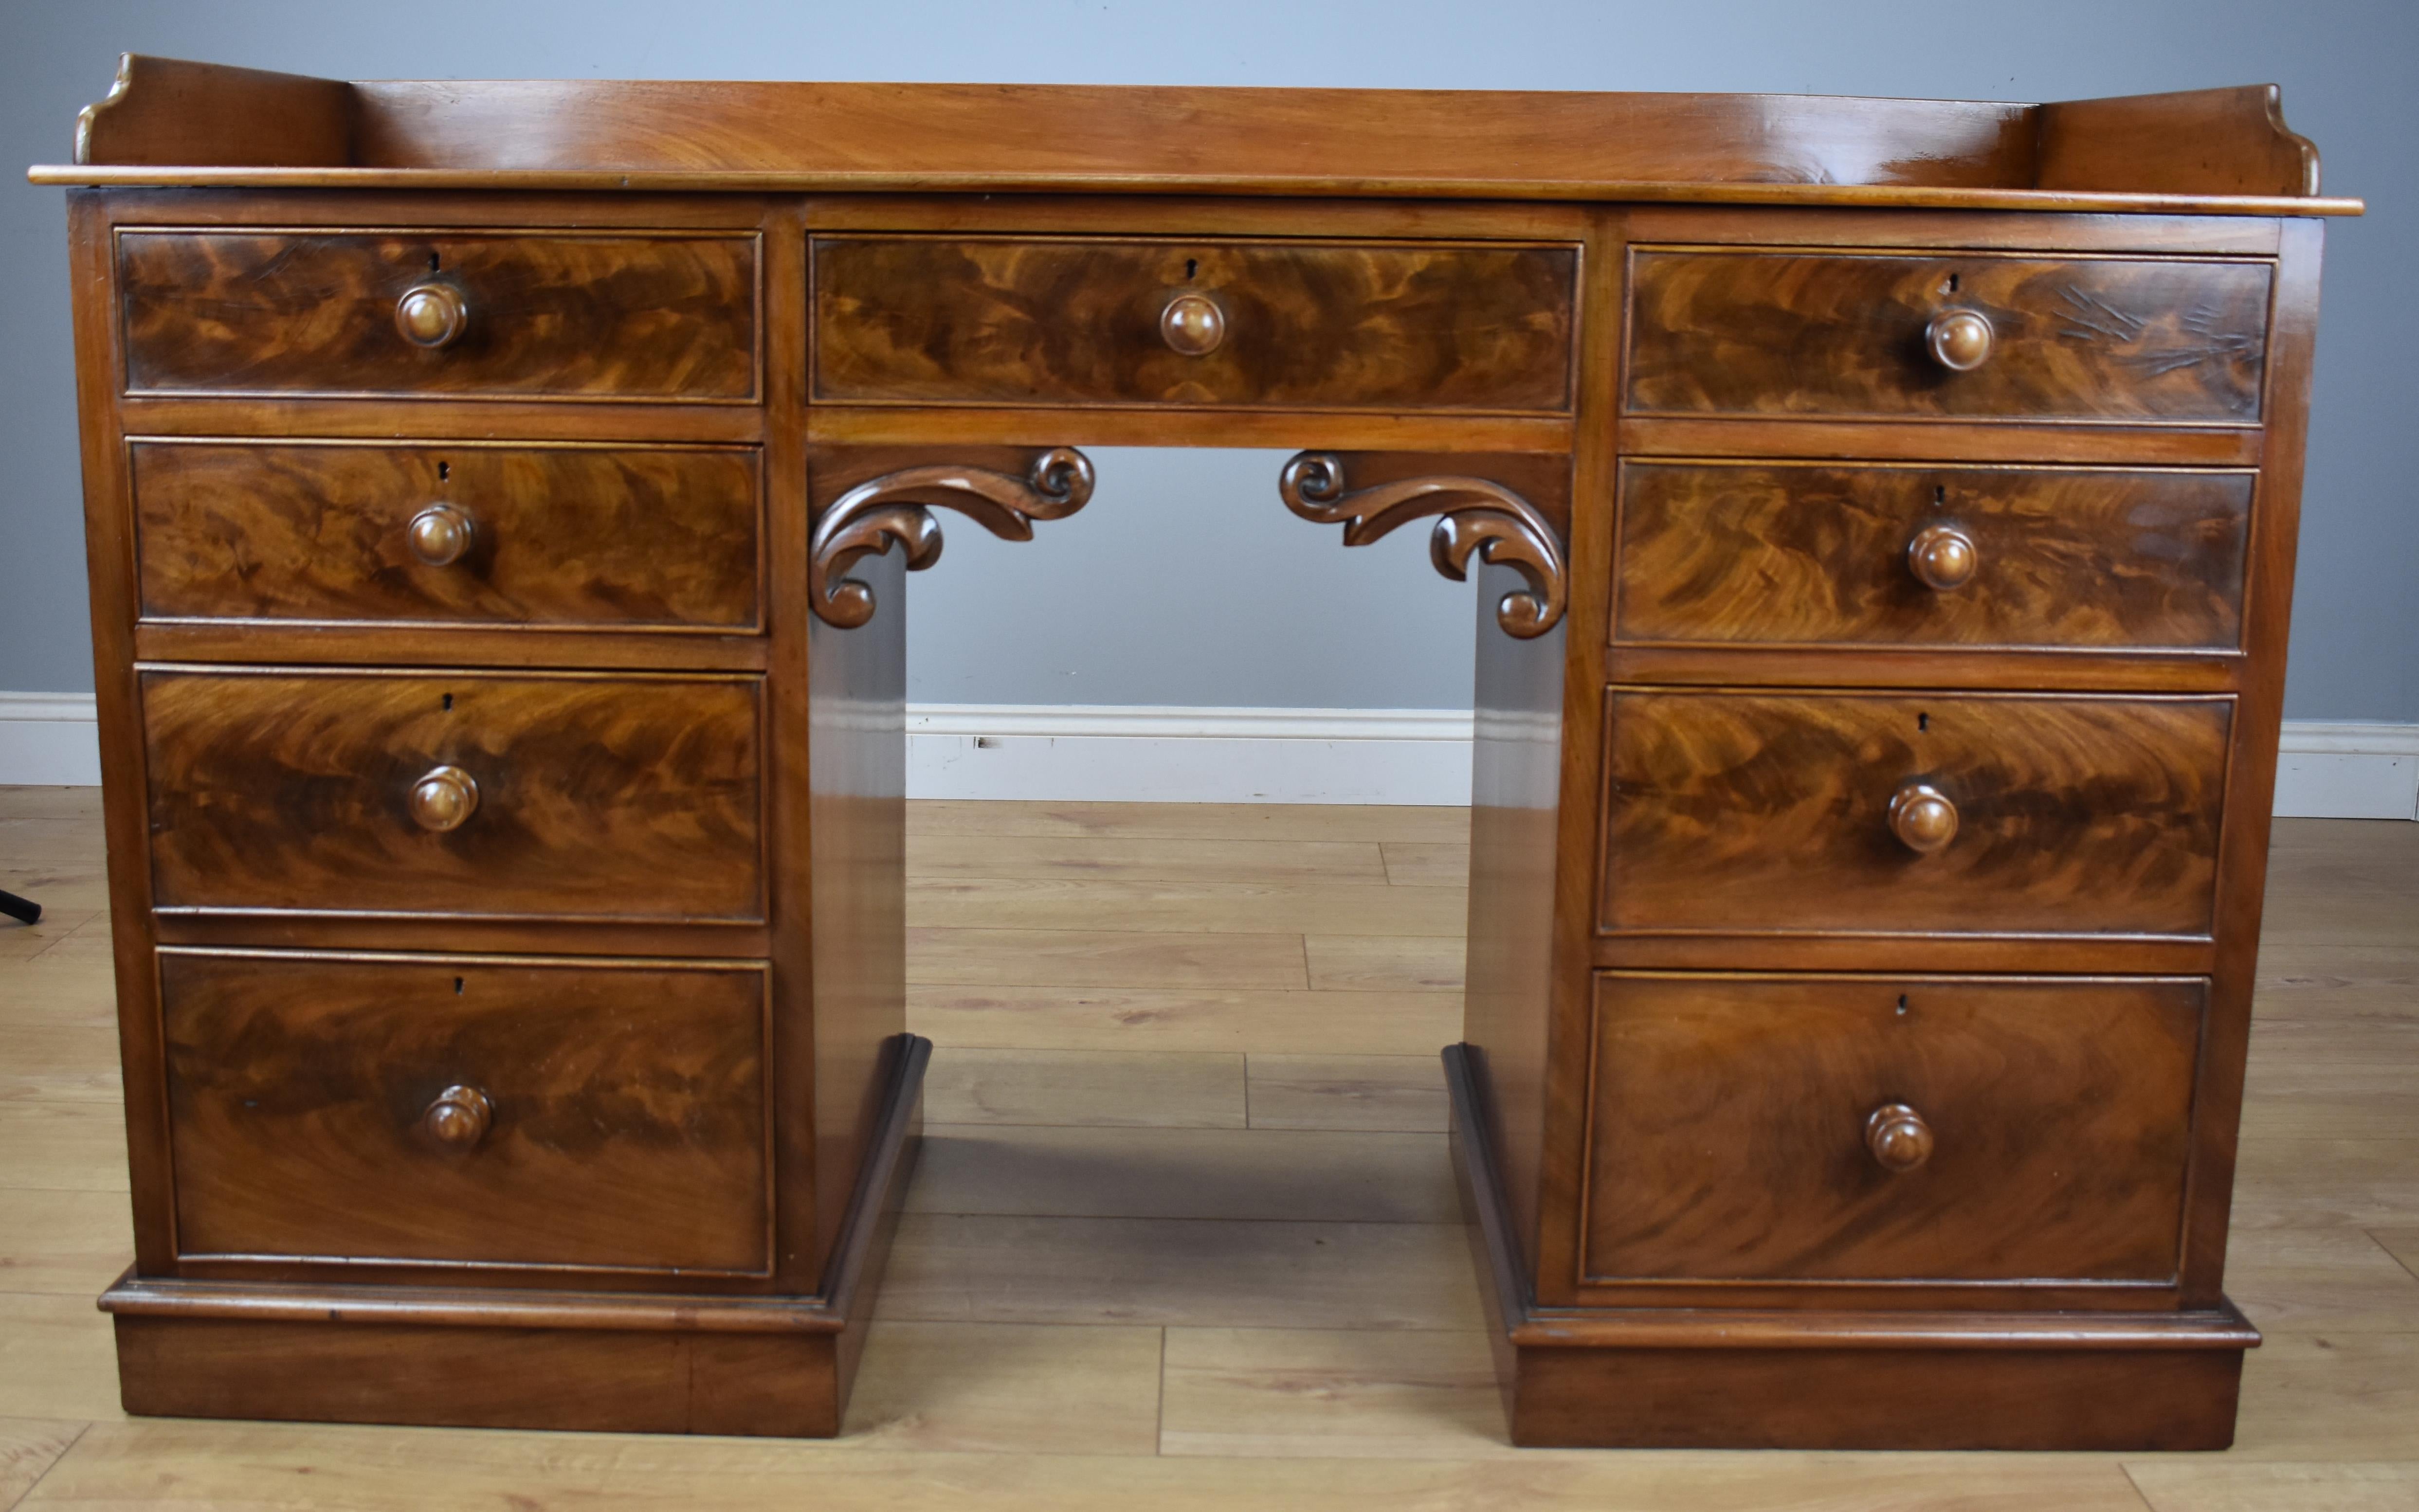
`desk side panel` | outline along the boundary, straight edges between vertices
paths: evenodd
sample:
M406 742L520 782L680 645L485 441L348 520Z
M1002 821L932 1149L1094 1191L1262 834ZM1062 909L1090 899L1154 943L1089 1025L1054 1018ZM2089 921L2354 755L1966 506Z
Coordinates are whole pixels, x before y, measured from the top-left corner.
M1526 641L1507 636L1498 625L1495 605L1504 593L1523 586L1509 568L1487 567L1479 582L1467 974L1464 1037L1485 1095L1480 1111L1524 1262L1534 1262L1545 1126L1548 1016L1550 1005L1564 630Z
M820 1261L831 1254L873 1134L886 1071L886 1044L904 1031L904 588L901 555L894 552L858 563L851 573L871 586L880 609L863 627L842 630L814 620L808 686L813 1025L815 1253Z
M146 794L147 780L134 650L138 597L131 482L116 380L120 365L118 312L112 251L111 194L92 190L69 195L73 322L98 717L101 761L112 943L116 974L137 1275L174 1275L176 1245L173 1182L168 1138Z

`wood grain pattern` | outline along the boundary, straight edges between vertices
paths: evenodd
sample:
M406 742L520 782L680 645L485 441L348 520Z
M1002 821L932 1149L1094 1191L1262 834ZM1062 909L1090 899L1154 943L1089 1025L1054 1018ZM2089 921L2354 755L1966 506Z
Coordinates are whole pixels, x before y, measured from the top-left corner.
M936 1123L953 1125L1053 1124L1069 1126L1243 1128L1247 1121L1246 1069L1242 1056L1231 1053L1172 1054L1163 1050L1141 1055L1110 1051L987 1049L957 1046L942 1058L929 1078L929 1113Z
M2317 191L2316 152L2284 128L2273 85L2037 106L1964 101L1789 96L607 81L323 81L129 54L111 95L80 123L76 168L37 168L37 182L91 182L400 183L460 189L501 181L587 188L989 191L1040 188L1584 199L2140 208L2257 196L2258 213L2286 214ZM121 165L200 164L171 172ZM2317 202L2338 214L2358 202Z
M1054 928L1072 918L1105 928L1143 931L1193 930L1213 934L1301 931L1326 935L1364 934L1458 936L1466 925L1465 895L1461 886L1410 887L1322 878L1188 881L1173 878L1075 878L1062 872L966 878L948 874L917 878L908 885L909 921L914 927ZM1104 849L1099 864L1111 872L1119 865L1118 847ZM978 849L954 863L963 866L982 864L986 859ZM1179 855L1193 848L1179 841ZM1467 870L1456 869L1456 884Z
M402 437L509 437L517 442L584 442L623 445L638 440L711 445L759 443L767 430L761 407L732 404L687 404L667 399L570 403L552 396L507 397L412 395L406 413L398 417L398 395L247 394L232 405L224 393L122 395L115 403L128 435L220 439L250 436L278 443L297 437L391 441ZM113 369L102 375L114 387Z
M1289 176L1499 176L1508 137L1542 177L1683 177L1805 185L1863 182L1990 184L2029 180L2031 136L2025 108L1993 103L1766 96L1465 91L767 83L686 86L675 83L389 81L358 84L363 128L356 160L389 166L577 167L600 152L627 170L805 166L949 174L974 166L1078 176L1253 172Z
M907 860L920 881L938 883L956 878L1189 883L1321 884L1384 884L1389 882L1386 855L1371 841L1297 839L1273 833L1256 839L1100 834L1056 836L909 831ZM1456 868L1450 878L1436 877L1434 885L1459 886L1463 874Z
M1403 1329L1472 1329L1480 1323L1469 1262L1457 1224L1277 1221L1217 1218L1087 1218L909 1213L903 1219L881 1306L885 1318L1002 1322Z
M1147 1035L1152 1044L1178 1050L1237 1049L1251 1044L1297 1054L1416 1056L1454 1037L1462 1017L1462 994L1160 988L964 987L935 985L910 988L908 1016L915 1029L951 1046L1119 1049Z
M1668 1278L1719 1280L2078 1279L2165 1282L2177 1274L2192 1092L2208 985L2200 980L2051 980L1606 975L1598 976L1584 1268L1590 1280ZM1886 1169L1866 1149L1866 1115L1892 1102L1913 1107L1936 1136L1933 1155L1912 1170Z
M946 837L966 838L982 856L989 837L1016 837L1055 841L1100 840L1110 843L1109 855L1127 855L1122 843L1127 840L1257 841L1280 845L1380 845L1389 854L1401 846L1457 844L1468 841L1471 818L1466 808L1440 806L1090 802L932 799L914 802L906 813L909 843L919 851L919 863L972 872L937 846ZM1293 860L1281 849L1271 859ZM1464 872L1456 868L1453 881L1457 885ZM1013 875L1029 875L1022 863ZM1202 858L1214 863L1217 852Z
M1434 1056L1363 1054L1329 1056L1255 1052L1247 1058L1249 1123L1256 1129L1312 1129L1440 1133L1447 1127L1446 1094Z
M2257 1033L2250 1061L2254 1101L2277 1085L2296 1092L2290 1107L2246 1128L2227 1287L2269 1337L2247 1360L2241 1443L2234 1455L2170 1461L2202 1467L2198 1486L2224 1506L2340 1508L2380 1462L2403 1454L2419 1359L2408 1330L2419 1287L2379 1245L2385 1242L2419 1265L2419 1145L2401 1138L2299 1138L2302 1119L2335 1117L2324 1087L2339 1077L2348 1098L2393 1073L2413 1046L2383 1045L2356 1063L2349 1043ZM1240 1412L1249 1397L1291 1442L1170 1444L1190 1456L1168 1468L1208 1505L1289 1472L1273 1455L1359 1455L1357 1434L1376 1441L1412 1419L1425 1426L1423 1475L1502 1479L1507 1456L1526 1477L1585 1470L1548 1504L1579 1507L1640 1494L1637 1466L1651 1459L1656 1494L1676 1504L1753 1506L1804 1492L1808 1475L1923 1504L1971 1494L1978 1465L2008 1509L2100 1506L2072 1476L2087 1463L2106 1472L2119 1506L2134 1497L2116 1460L1920 1459L1884 1455L1542 1456L1508 1448L1502 1426L1465 1416L1446 1399L1444 1360L1357 1369L1344 1357L1321 1363L1317 1344L1346 1318L1317 1295L1296 1306L1291 1287L1319 1284L1315 1267L1298 1276L1276 1271L1244 1294L1317 1331L1306 1335L1238 1306L1239 1321L1267 1345L1271 1368L1223 1377ZM2419 825L2286 819L2278 823L2262 969L2261 1020L2347 1026L2409 1019L2414 1012L2411 901L2419 893ZM347 1466L362 1473L356 1485L410 1482L375 1504L401 1508L425 1503L428 1482L370 1470L428 1460L429 1435L264 1424L152 1422L98 1423L43 1487L57 1503L146 1500L164 1472L183 1475L188 1493L232 1501L275 1495L270 1482L310 1464L321 1479ZM106 1317L92 1311L88 1296L125 1258L127 1215L123 1194L89 1193L97 1218L113 1218L117 1239L78 1218L64 1231L51 1207L11 1208L0 1194L0 1273L20 1277L18 1303L56 1303L55 1317L8 1308L0 1329L11 1349L0 1372L0 1413L116 1415L118 1398ZM511 1487L539 1501L594 1484L634 1506L691 1505L701 1497L769 1506L824 1488L870 1445L771 1444L754 1452L726 1441L656 1441L652 1479L630 1481L626 1444L488 1431L445 1438L464 1488ZM1093 1399L1085 1362L1037 1343L1009 1362L984 1346L982 1325L931 1323L934 1357L967 1328L966 1372L914 1351L911 1381L885 1366L893 1344L877 1332L856 1391L860 1399L885 1376L879 1399L921 1415L894 1425L922 1442L973 1429L962 1414L1018 1393L1043 1404ZM909 825L920 836L978 824L982 832L1245 836L1262 832L1283 810L1113 805L910 803ZM1101 1049L1207 1048L1191 1005L1138 986L1111 994L1030 994L1029 1013L1003 1001L998 1016L1046 1034L1059 1020L1042 1015L1095 1004ZM38 961L0 963L0 1032L106 1011L110 970L105 950L65 959L72 941ZM1382 1045L1410 1008L1389 1004L1387 1019L1345 1020L1317 998L1231 1014L1204 995L1198 1004L1230 1033L1219 1047L1251 1052L1296 1046L1302 1035L1331 1036L1336 1054ZM1366 1184L1369 1199L1411 1191L1383 1165L1336 1153L1288 1178L1260 1178L1258 1161L1226 1158L1207 1145L1187 1146L1205 1197L1247 1199ZM43 844L41 864L72 882L101 876L100 797L95 788L0 791L0 838L23 824L73 824L72 836ZM985 1474L1028 1476L1037 1504L1058 1504L1096 1485L1101 1461L1083 1458L1087 1429L1063 1425L988 1464ZM1382 827L1387 811L1295 808L1311 835L1372 842L1438 839L1442 812L1397 811L1398 828ZM1958 1389L1983 1392L2001 1416L2020 1413L2025 1394L2009 1382L2023 1371L1982 1361ZM1368 1492L1364 1480L1410 1449L1398 1439L1387 1460L1366 1459L1299 1504ZM1203 1424L1179 1410L1209 1382L1179 1381L1172 1336L1167 1421L1171 1432ZM1460 1009L1450 994L1419 1041L1402 1048L1422 1056L1453 1036ZM562 1459L585 1443L615 1463L591 1477ZM1025 1162L1018 1174L1032 1181L1066 1176L1075 1190L1091 1190L1074 1170ZM15 1129L0 1128L0 1166L41 1172L39 1154L8 1160ZM1160 1153L1137 1149L1121 1165L1141 1187ZM115 1126L92 1148L94 1169L115 1171ZM755 1454L765 1473L783 1466L777 1490L732 1456ZM1464 1337L1446 1334L1369 1333L1371 1350L1392 1339ZM912 1508L948 1499L946 1488L904 1493ZM867 1493L899 1500L898 1481L885 1471ZM1471 1285L1466 1258L1444 1282L1466 1292ZM1058 920L1080 922L1093 904L1068 901ZM2312 1478L2298 1500L2283 1492L2306 1470ZM1198 1284L1225 1289L1227 1277L1207 1270ZM1217 1214L1198 1202L1181 1210L1204 1219ZM1088 1043L1037 1036L1040 1046ZM1303 1474L1333 1459L1296 1462ZM100 1076L115 1059L85 1064ZM2234 1501L2218 1494L2241 1478Z
M1623 467L1620 566L1611 633L1616 643L1860 645L2235 649L2241 645L2243 582L2254 476L2246 472L1631 462ZM1973 542L1974 575L1955 588L1930 588L1910 570L1909 543L1922 528L1949 524Z
M779 732L770 757L789 773L783 825L805 825L806 885L777 885L776 970L809 990L792 999L781 1036L790 1048L784 1086L810 1085L814 1197L812 1251L788 1259L793 1270L823 1286L824 1256L833 1252L886 1108L888 1046L905 1028L905 615L896 614L852 631L837 631L809 613L805 571L783 573L781 642L789 696L775 700ZM784 558L795 562L806 556L808 468L782 469ZM860 574L896 605L903 599L903 562L887 556L859 564ZM803 439L793 431L789 443L803 459ZM803 387L803 374L793 371L782 383ZM794 423L804 405L793 403L788 419ZM793 1141L789 1159L806 1166ZM806 697L794 693L803 671Z
M120 1374L130 1411L151 1415L273 1417L316 1422L364 1422L661 1433L823 1435L837 1433L846 1393L836 1388L833 1336L551 1328L449 1327L409 1323L355 1323L333 1327L289 1321L122 1317L116 1321Z
M1063 1454L1114 1458L1129 1464L1156 1453L1159 1427L1158 1382L1163 1346L1161 1330L1148 1327L991 1325L883 1321L872 1328L865 1366L849 1400L841 1454ZM820 1492L812 1499L829 1501L830 1476L809 1473Z
M926 463L864 481L824 504L818 512L806 556L809 603L817 617L837 629L858 629L874 614L875 601L870 583L848 573L867 557L886 556L897 544L906 571L926 570L938 559L945 542L932 508L944 506L968 517L1003 541L1031 541L1034 522L1060 520L1079 511L1092 496L1096 476L1090 461L1074 448L1054 447L1032 455L1020 475L960 463ZM825 454L810 454L809 466L819 472Z
M343 82L124 53L108 97L79 113L73 150L76 162L176 163L203 160L229 163L291 166L342 161L349 152L354 113L353 89Z
M62 1453L73 1443L87 1425L0 1417L0 1505L14 1507L25 1493L43 1477Z
M766 976L763 967L663 969L624 962L578 965L486 958L313 958L167 953L161 959L181 1255L383 1260L763 1274L768 1267ZM475 1087L494 1107L492 1123L473 1145L448 1145L424 1127L424 1111L444 1088Z
M2218 1448L2230 1443L2243 1351L2260 1341L2236 1310L2102 1312L1878 1311L1800 1306L1785 1312L1678 1304L1679 1310L1538 1308L1527 1290L1511 1240L1511 1212L1473 1110L1478 1090L1464 1046L1443 1052L1455 1106L1453 1153L1483 1287L1512 1443L1527 1446L1603 1447L1641 1445L1819 1449L2042 1448L2083 1444L2101 1449Z
M310 1261L177 1258L154 945L771 958L769 1275L621 1276L678 1334L735 1287L797 1300L870 1229L849 1192L901 1179L883 1099L901 1022L898 709L903 640L818 642L798 573L776 570L742 623L710 594L641 634L591 635L686 558L612 530L638 564L593 579L568 567L476 625L403 603L312 626L303 558L285 598L246 611L229 561L209 574L219 599L184 624L139 623L139 515L126 439L347 438L424 457L416 437L509 437L496 451L763 448L763 564L807 559L808 526L833 484L871 453L1179 439L1525 454L1556 470L1570 561L1569 634L1512 665L1483 662L1470 1031L1519 1243L1492 1258L1539 1407L1564 1413L1561 1442L2221 1443L2242 1347L2220 1291L2315 295L2314 223L2248 218L2307 166L2257 91L2030 108L1652 98L1307 95L753 85L350 85L133 66L104 132L136 165L172 145L166 122L228 163L77 205L80 351L97 626L119 877L113 913L141 1279L116 1291L325 1317ZM1278 1015L1317 1016L1338 984L1379 1000L1304 1038L1429 1022L1462 977L1441 919L1459 889L932 879L916 894L915 970L952 1027L1024 1044L1068 1024L1097 1051L1160 1021L1227 1060ZM1003 1316L1470 1327L1466 1291L1426 1263L1438 1234L1184 1221L1183 1185L1112 1161L1151 1219L918 1215L904 1310ZM1716 1058L1721 1044L1764 1043L1771 1094L1731 1114L1763 1162L1647 1238L1685 1245L1758 1194L1783 1215L1705 1253L1775 1273L1580 1280L1590 1181L1646 1183L1665 1157L1719 1164L1714 1138L1662 1138L1647 1159L1585 1166L1600 1026L1589 1018L1595 970L1763 971L1821 999L1819 1008L1665 1025L1633 1065ZM214 1409L304 1413L313 1395L520 1422L517 1382L450 1334L355 1336L359 1348L193 1332L136 1367ZM689 1411L719 1394L771 1389L792 1407L845 1393L845 1348L806 1372L737 1354L636 1350L560 1310L544 1344L488 1328L543 1379L546 1421L747 1428L752 1412ZM1872 458L2055 476L1974 520L1974 577L1927 624L1850 566L1922 516ZM1933 1223L1892 1224L1792 1171L1831 1092L1869 1073L1920 1107L1930 1158L1888 1179L1931 1193ZM1618 542L1614 455L1834 464L1850 504L1826 513L1720 491L1682 498L1648 545L1682 543L1711 583L1669 582L1638 542ZM1837 1005L1875 970L2208 977L2190 1010L2068 980L2057 1003L1974 1005L2003 984L1916 979L1969 1008L1875 1025ZM1100 1152L1060 1136L998 1142L952 1201L1066 1210ZM893 256L845 313L864 390L829 395L814 364L809 239ZM0 1176L66 1150L79 1179L115 1184L118 1121L0 1113ZM374 1038L415 1047L450 1032L447 999L368 1005ZM1736 1080L1749 1052L1613 1100L1641 1118ZM516 1104L464 1086L454 1127L471 1160L510 1136ZM2237 469L2145 528L2147 468ZM1643 642L1614 600L1618 560L1678 596ZM424 1260L349 1262L449 1330ZM396 789L458 766L441 834L397 808ZM1920 858L1882 817L1918 780L1938 790ZM484 1273L469 1295L536 1303L548 1278L526 1259ZM1880 206L1988 205L2225 213L1972 216ZM258 529L262 501L170 509L169 524ZM1944 310L1970 312L1954 378L1921 354ZM1624 348L1629 275L1668 359ZM392 168L481 192L353 192ZM2334 1106L2319 1123L2376 1132L2399 1105ZM171 660L250 663L275 697ZM284 173L321 188L227 193L203 185ZM2182 1189L2161 1262L2147 1194ZM1068 1115L1063 1088L1025 1088L1017 1116ZM1020 199L932 191L1020 180L1053 194ZM1725 553L1717 505L1761 512ZM575 686L616 686L636 703L575 707ZM1632 208L1632 200L1725 200L1727 211ZM270 659L408 669L307 675ZM524 1012L516 1044L571 1027ZM423 557L447 555L460 522L437 522ZM1253 185L1253 202L1207 197L1204 185ZM1964 573L1962 546L1933 561L1938 582ZM776 199L764 190L909 189Z
M1459 1220L1440 1136L1433 1134L1187 1128L1026 1126L954 1127L934 1123L927 1138L910 1210L917 1213L1109 1218L1182 1218L1256 1222L1454 1224Z
M1608 698L1607 809L1597 924L1606 931L1696 930L2207 935L2211 927L2232 699L1898 694L1793 694L1614 688ZM1956 838L1935 855L1918 855L1892 834L1886 811L1900 784L1919 778L1949 795L1960 816Z
M2264 262L1638 250L1631 254L1632 311L1625 410L1635 413L2043 419L2256 423L2260 417L2273 266ZM1988 359L1971 372L1948 372L1923 347L1926 324L1948 310L1980 311L1996 332Z
M2037 111L2039 138L2036 180L2043 188L2088 188L2119 183L2183 192L2319 194L2321 175L2317 146L2286 127L2276 84L2253 85L2043 104ZM2149 145L2154 139L2170 133L2196 144L2191 154L2169 155Z
M1561 719L1571 642L1586 638L1568 628L1542 641L1524 641L1490 633L1490 591L1514 574L1492 569L1482 580L1477 611L1471 805L1469 822L1467 939L1463 954L1464 1003L1462 1034L1485 1090L1478 1114L1501 1166L1524 1260L1535 1260L1549 1115L1546 1104L1552 1011L1556 881L1559 868L1562 765L1566 753ZM1572 555L1584 548L1575 510ZM1586 510L1588 537L1597 533L1596 511ZM1582 603L1595 598L1595 584L1576 588Z
M2093 1351L1862 1350L1540 1350L1521 1352L1511 1431L1515 1443L1531 1446L1806 1449L2185 1451L2224 1449L2231 1443L2243 1357L2240 1350L2139 1349Z
M595 1289L528 1290L443 1285L363 1284L305 1276L276 1287L124 1276L102 1299L116 1321L127 1403L133 1412L535 1428L833 1436L871 1324L871 1283L883 1268L916 1146L917 1094L931 1045L903 1035L886 1056L876 1130L823 1295L706 1295L689 1279L683 1293L639 1295Z
M122 231L116 240L127 389L135 392L229 392L611 398L745 402L757 397L757 247L752 236L503 235L448 229L355 233ZM438 350L412 345L396 329L395 304L408 288L433 282L458 291L470 308L461 339Z
M1302 935L1238 931L1205 934L1183 929L1123 930L1019 927L978 928L916 926L906 931L910 986L958 985L987 988L1041 986L1071 988L1132 984L1138 977L1169 987L1218 990L1307 989Z
M1503 1452L1502 1409L1486 1337L1478 1333L1183 1328L1167 1331L1163 1451L1180 1456L1321 1457L1402 1460L1434 1459Z
M1333 451L1302 451L1279 469L1279 496L1292 513L1312 523L1341 525L1346 546L1369 544L1413 519L1436 518L1430 536L1430 562L1443 576L1466 581L1471 561L1515 571L1524 585L1497 599L1498 625L1515 638L1538 638L1559 624L1567 606L1568 574L1566 545L1557 518L1567 520L1567 509L1553 514L1498 480L1466 471L1410 476L1375 483L1357 474L1348 480L1346 459Z
M423 912L462 916L755 921L763 918L759 688L757 679L554 676L223 674L161 669L143 673L155 896L162 909ZM432 833L411 821L406 803L413 784L439 764L460 766L480 785L478 811L457 830Z
M815 398L822 401L994 405L1074 403L1555 412L1568 408L1576 252L1559 247L1009 238L824 237L814 240ZM1181 293L1206 294L1224 310L1228 336L1213 352L1193 357L1171 349L1158 328L1166 303Z
M433 442L409 445L202 444L147 441L131 446L145 618L167 618L607 627L668 626L747 630L759 623L758 465L753 450L693 448L517 447ZM471 546L457 561L433 566L413 553L408 535L415 515L439 502L459 510L472 522Z

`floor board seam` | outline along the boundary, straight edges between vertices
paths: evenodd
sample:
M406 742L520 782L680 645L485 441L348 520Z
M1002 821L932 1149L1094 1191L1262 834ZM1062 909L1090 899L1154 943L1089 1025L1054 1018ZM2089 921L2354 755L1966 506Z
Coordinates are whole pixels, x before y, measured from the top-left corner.
M2149 1494L2134 1477L2131 1464L2120 1460L2118 1468L2127 1486L2140 1502L2145 1512L2158 1512L2157 1506Z
M1163 1324L1159 1327L1159 1348L1153 1457L1161 1457L1165 1455L1167 1378L1167 1365L1168 1325Z
M2415 1266L2379 1238L2376 1229L2364 1227L2361 1231L2375 1245L2414 1279L2419 1282L2419 1266Z
M28 1505L40 1486L75 1449L94 1425L91 1420L84 1420L76 1431L17 1497L4 1506L0 1506L0 1512L8 1512L12 1509Z

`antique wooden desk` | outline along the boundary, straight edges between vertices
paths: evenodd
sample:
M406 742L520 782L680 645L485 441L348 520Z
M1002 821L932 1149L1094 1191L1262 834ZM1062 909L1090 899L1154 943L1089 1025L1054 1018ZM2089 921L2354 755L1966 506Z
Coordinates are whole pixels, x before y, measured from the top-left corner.
M1460 1164L1518 1443L2206 1447L2229 1442L2247 1325L2221 1291L2277 728L2320 251L2318 159L2262 87L2039 106L1819 98L619 83L336 83L131 56L47 182L71 186L74 306L137 1260L108 1294L131 1412L803 1435L836 1431L915 1136L926 1045L901 1023L902 573L939 555L938 509L1020 541L1086 502L1089 444L1301 446L1268 499L1361 541L1429 520L1441 571L1482 571L1467 1042L1446 1049Z

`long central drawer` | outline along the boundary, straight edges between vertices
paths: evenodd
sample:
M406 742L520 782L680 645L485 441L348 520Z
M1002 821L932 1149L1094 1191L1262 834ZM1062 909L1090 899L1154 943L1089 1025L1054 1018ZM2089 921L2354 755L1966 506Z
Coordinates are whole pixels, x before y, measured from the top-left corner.
M428 916L757 922L763 917L761 680L749 676L511 675L424 671L327 674L147 668L141 679L155 900L162 909L424 914Z
M912 237L824 237L813 242L814 397L834 402L1009 405L1081 403L1541 412L1568 410L1578 252L1572 246L1332 243Z

